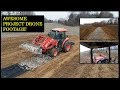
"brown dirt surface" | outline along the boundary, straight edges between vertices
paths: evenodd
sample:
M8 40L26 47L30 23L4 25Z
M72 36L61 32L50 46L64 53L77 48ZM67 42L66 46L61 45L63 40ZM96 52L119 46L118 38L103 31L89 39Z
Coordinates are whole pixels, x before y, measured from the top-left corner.
M103 40L108 40L112 38L110 37L103 31L101 27L97 27L94 32L93 32L87 36L87 39L90 40L98 40L102 41Z
M62 52L58 53L60 54L54 58L53 59L53 60L48 63L45 64L31 71L29 71L17 77L18 78L81 78L98 77L103 77L101 78L108 77L113 78L118 78L118 64L114 64L108 65L107 64L103 65L87 64L80 64L79 44L79 33L75 34L77 35L69 35L70 39L71 40L75 42L75 44L71 49L70 51L66 53ZM35 35L21 36L16 37L2 38L1 43L1 68L4 68L12 65L22 61L32 56L33 54L24 50L19 48L19 45L24 42L29 41L30 41L35 38L37 34Z
M83 78L118 78L119 76L117 72L118 72L118 65L116 64L117 65L113 64L92 64L86 65L85 63L86 67L85 66L84 71L80 77ZM111 68L115 69L113 70L109 68Z
M97 40L101 41L112 40L110 41L114 40L118 40L118 25L107 25L99 27L97 27L90 25L85 25L81 27L80 30L80 39L83 40Z
M101 27L105 33L106 33L112 38L110 39L114 39L118 40L118 25L109 25Z
M33 71L28 72L18 77L34 77L32 76L39 77L50 77L53 73L53 72L57 71L54 69L60 68L65 62L69 62L69 59L70 61L72 57L73 59L76 54L78 58L77 61L78 59L78 65L79 63L79 37L77 36L72 36L74 35L68 37L70 37L70 41L71 40L75 42L75 44L71 49L70 51L66 53L62 52L60 52L58 56L57 56L50 62L41 66L38 68L37 68ZM35 75L29 76L31 73Z
M30 57L32 54L28 52L27 52L24 50L19 48L19 45L26 41L30 41L36 36L34 35L35 36L30 36L26 37L26 36L19 37L15 37L3 38L1 41L1 68L2 68L12 65L21 61L25 59L26 58Z
M118 64L114 64L108 65L107 64L103 65L87 64L80 64L79 61L80 56L79 55L79 37L77 36L69 36L71 40L72 40L76 43L75 44L70 51L71 52L63 53L65 52L58 53L60 54L51 61L50 62L43 65L31 71L29 71L17 77L18 78L88 78L97 77L105 78L103 77L114 78L118 78ZM20 62L25 59L32 56L32 54L23 50L19 48L18 49L19 44L25 41L27 41L32 39L36 36L35 35L31 35L31 36L24 37L8 38L2 40L2 45L1 62L1 67L3 68L19 62Z
M91 25L82 25L84 26L80 26L80 40L87 40L87 36L91 33L97 28Z

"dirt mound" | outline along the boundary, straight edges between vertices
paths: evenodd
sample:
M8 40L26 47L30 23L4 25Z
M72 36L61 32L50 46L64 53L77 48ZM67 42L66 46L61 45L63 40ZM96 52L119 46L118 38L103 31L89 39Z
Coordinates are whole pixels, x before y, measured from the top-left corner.
M80 40L99 40L104 41L105 39L105 41L109 40L113 41L111 40L118 40L118 26L116 25L104 25L100 27L96 27L91 25L85 25L81 27L80 30Z
M108 34L111 38L111 39L115 40L113 39L118 40L118 25L106 25L108 26L104 26L101 28L105 31L104 32Z
M87 40L87 36L91 33L97 28L91 25L83 25L85 26L80 26L80 40Z

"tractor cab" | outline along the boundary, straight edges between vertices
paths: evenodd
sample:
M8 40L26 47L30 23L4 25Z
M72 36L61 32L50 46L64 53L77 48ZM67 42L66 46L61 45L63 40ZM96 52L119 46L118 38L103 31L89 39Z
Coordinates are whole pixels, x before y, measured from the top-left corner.
M58 41L58 47L61 49L66 41L69 39L67 35L66 36L67 29L61 28L55 28L51 30L48 34L48 36Z
M63 28L55 28L51 30L50 31L48 34L48 36L54 39L63 41L63 40L67 38L66 32L67 30Z

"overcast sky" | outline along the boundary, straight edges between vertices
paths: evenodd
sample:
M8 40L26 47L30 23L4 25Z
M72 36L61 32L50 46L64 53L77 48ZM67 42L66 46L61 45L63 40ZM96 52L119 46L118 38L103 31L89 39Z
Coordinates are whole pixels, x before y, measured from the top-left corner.
M49 12L47 11L45 12L35 12L36 15L43 15L48 19L53 20L57 20L61 18L67 19L70 13L71 12L65 12L67 11L63 12L59 12L55 11L54 12L50 11Z
M80 52L89 51L91 49L89 48L88 48L82 45L80 45Z
M88 24L89 23L100 22L104 20L105 21L107 21L111 18L80 18L80 24L83 24L87 23Z
M37 15L43 15L48 19L54 20L58 20L60 18L68 19L69 14L70 16L71 11L35 11L34 13ZM118 11L114 11L110 13L113 13L114 17L118 17ZM96 12L94 11L92 12L90 13L92 13ZM75 13L79 13L77 12L79 11L75 12ZM98 13L100 12L98 11L97 11Z

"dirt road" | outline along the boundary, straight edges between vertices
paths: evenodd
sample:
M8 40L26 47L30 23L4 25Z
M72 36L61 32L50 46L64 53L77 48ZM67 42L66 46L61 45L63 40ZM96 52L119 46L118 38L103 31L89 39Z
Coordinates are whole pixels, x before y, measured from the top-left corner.
M103 40L108 40L112 38L104 32L101 27L97 27L94 32L90 33L87 37L87 40L98 40L102 41Z

